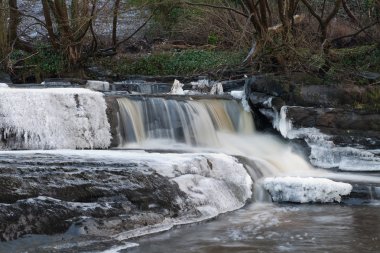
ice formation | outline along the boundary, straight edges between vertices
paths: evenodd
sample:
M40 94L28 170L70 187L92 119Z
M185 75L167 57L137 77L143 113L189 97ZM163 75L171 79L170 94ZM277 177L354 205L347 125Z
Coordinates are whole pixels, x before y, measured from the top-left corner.
M242 90L232 90L230 93L231 96L237 99L242 99L244 94L244 91Z
M9 86L5 83L0 83L0 88L9 88Z
M224 91L223 93L223 87L222 83L218 82L214 82L212 86L210 92L211 95L223 95Z
M181 197L177 199L178 205L182 208L184 216L167 222L178 224L202 220L217 216L218 214L238 209L242 207L252 194L251 188L253 183L251 178L241 163L234 157L220 153L187 153L183 154L167 153L150 153L142 151L95 150L43 150L36 152L41 155L49 155L49 160L54 161L57 159L62 162L62 157L68 157L71 163L81 163L85 161L98 162L106 166L110 170L114 169L118 171L125 164L129 164L134 163L141 168L140 172L149 173L153 171L175 182L185 194ZM31 154L33 157L36 151L29 150L27 151L0 151L0 155L5 154ZM78 203L72 202L71 205L75 206L79 205L83 208L95 208L98 204L88 206L84 203ZM189 217L187 211L189 207L198 211L198 212ZM84 173L91 168L85 167L82 168ZM114 167L115 161L119 165Z
M195 82L191 82L190 84L192 85L192 89L198 91L202 93L206 93L208 90L210 86L210 82L206 79L203 79L199 80Z
M273 116L267 115L268 117L272 117L273 123L273 127L281 133L283 137L290 139L295 139L300 138L306 141L311 150L309 158L312 165L322 168L337 168L344 171L380 171L380 158L376 152L377 151L358 149L360 148L338 146L331 140L331 136L323 133L318 128L298 128L294 127L291 121L287 116L287 112L288 106L283 106L280 111L280 113L275 112ZM267 111L261 111L264 113Z
M183 84L179 81L176 78L173 83L173 85L171 89L170 94L183 95L185 94L183 88L181 88L185 85Z
M0 126L1 141L0 142L0 148L11 149L32 149L87 148L107 148L110 144L110 127L106 115L106 105L102 94L97 92L92 91L85 89L54 88L50 89L1 89L0 112L1 117Z
M237 162L236 158L222 154L207 154L194 159L189 163L182 164L177 167L176 172L182 174L173 180L178 183L180 189L186 193L190 201L204 217L213 217L225 212L235 210L242 207L247 199L252 195L251 188L253 183L251 178L241 164Z
M263 184L265 189L268 190L274 202L295 202L300 203L317 202L324 203L337 201L340 202L342 197L350 194L353 187L347 183L336 182L325 178L318 178L282 177L277 177L273 178L265 178Z
M236 99L242 100L241 101L242 106L244 110L244 111L249 112L251 111L248 101L247 102L245 91L241 90L234 90L230 92L230 95Z
M88 80L86 84L86 88L98 91L108 91L110 90L110 86L109 82L105 81L89 80Z

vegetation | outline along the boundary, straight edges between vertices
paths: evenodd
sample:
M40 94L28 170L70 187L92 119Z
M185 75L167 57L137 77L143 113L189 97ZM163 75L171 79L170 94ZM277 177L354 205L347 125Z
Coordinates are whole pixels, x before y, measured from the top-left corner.
M246 71L251 73L270 72L305 72L314 74L320 77L341 79L344 74L356 82L361 71L370 71L379 72L380 24L380 0L351 1L343 0L206 0L118 0L114 1L80 0L63 1L59 0L35 0L22 2L25 9L19 9L21 0L0 0L0 60L4 69L14 75L36 75L35 79L51 76L59 76L71 71L86 68L89 63L104 66L121 74L136 74L159 75L177 74L182 75L238 69L244 66ZM29 11L25 2L32 4L41 1L43 15L38 17L38 12ZM31 30L35 30L40 33L31 37ZM130 25L134 29L124 30ZM132 45L135 50L130 51Z
M104 60L102 64L116 73L120 75L129 75L133 74L142 75L185 75L183 76L212 72L222 71L226 69L233 69L238 67L244 54L240 52L219 51L199 50L184 50L186 51L168 52L162 52L137 58L138 59L122 58L116 61L109 59Z

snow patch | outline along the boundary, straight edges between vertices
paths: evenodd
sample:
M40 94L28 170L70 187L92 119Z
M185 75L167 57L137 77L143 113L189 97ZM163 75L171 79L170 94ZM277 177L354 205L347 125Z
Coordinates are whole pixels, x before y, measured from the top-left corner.
M0 88L9 88L9 86L5 83L0 83Z
M273 178L265 178L263 184L265 189L268 190L274 202L294 202L299 203L318 202L322 203L335 202L340 202L342 197L350 194L353 187L347 183L336 182L325 178L318 178L282 177L277 177Z
M0 112L1 118L0 123L1 135L0 148L11 149L50 149L67 148L71 149L80 148L107 148L110 144L110 127L106 115L106 106L103 94L85 89L73 88L53 88L49 89L0 89Z

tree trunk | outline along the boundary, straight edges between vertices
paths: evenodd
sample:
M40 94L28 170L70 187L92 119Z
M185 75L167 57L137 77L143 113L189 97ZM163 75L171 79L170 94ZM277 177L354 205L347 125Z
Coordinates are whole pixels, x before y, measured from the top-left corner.
M113 13L113 19L112 36L112 43L114 47L116 46L117 42L117 27L118 15L118 11L120 4L120 0L115 0L114 8Z

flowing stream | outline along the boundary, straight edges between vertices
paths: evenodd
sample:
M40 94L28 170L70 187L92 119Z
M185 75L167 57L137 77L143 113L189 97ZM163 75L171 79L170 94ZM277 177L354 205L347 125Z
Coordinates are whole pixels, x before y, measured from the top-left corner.
M117 107L112 109L117 120L110 126L106 119L106 105L100 93L75 89L26 92L19 90L3 89L3 98L0 102L1 129L0 148L5 149L33 149L28 151L0 151L0 169L4 178L16 178L18 187L13 190L15 201L6 199L0 207L6 210L13 205L40 206L44 212L54 205L79 215L80 219L63 234L47 235L27 235L12 241L0 243L0 252L205 252L209 253L228 252L380 252L379 204L376 199L380 197L380 179L378 174L338 173L313 167L302 157L295 153L292 146L273 135L258 133L254 128L254 118L250 112L246 112L238 101L223 97L216 99L197 97L165 96L139 96L115 97ZM274 204L264 187L266 177L301 177L327 178L348 183L343 188L355 191L357 197L343 198L343 204ZM308 202L311 197L324 202L324 194L330 190L334 200L341 200L338 184L312 180L313 186L301 196ZM140 222L139 214L123 214L124 210L135 210L130 204L137 205L151 221ZM61 193L60 188L81 187L90 182L80 199L69 189ZM103 148L111 144L111 131L116 147L108 150L74 150L86 148ZM136 200L135 192L144 197L149 191L154 193L141 203ZM290 193L284 197L296 198L297 189L290 185ZM50 110L33 110L39 102ZM362 198L362 189L370 191L369 196ZM127 229L125 221L137 223ZM28 100L34 107L23 104L22 100ZM112 217L109 213L118 213L118 219ZM128 199L119 198L121 193L126 194ZM144 181L150 188L138 184ZM99 218L99 211L107 216ZM8 239L19 235L13 235L2 239ZM59 149L55 150L39 150L35 149ZM31 183L19 178L29 179ZM96 188L96 194L90 191Z

